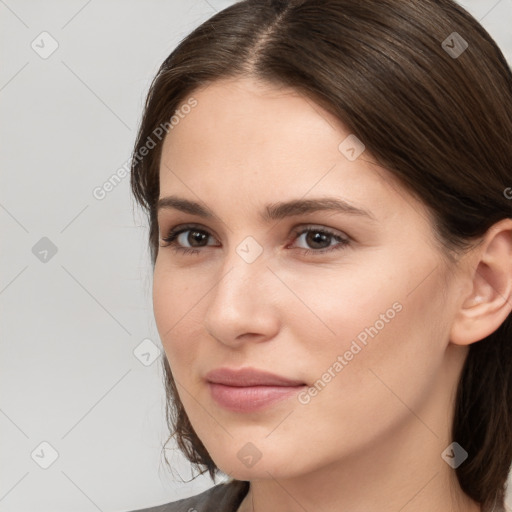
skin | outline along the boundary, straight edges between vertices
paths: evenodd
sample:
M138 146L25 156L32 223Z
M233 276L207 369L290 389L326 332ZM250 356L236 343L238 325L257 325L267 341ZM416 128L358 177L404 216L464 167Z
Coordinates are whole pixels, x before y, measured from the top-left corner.
M157 214L161 239L174 227L188 222L207 233L203 242L182 233L178 245L199 250L197 254L177 253L162 240L155 266L153 292L155 320L182 401L192 425L218 467L234 478L251 481L251 488L238 511L392 512L481 511L480 506L461 491L452 468L440 456L452 441L450 434L456 387L470 345L496 330L510 312L512 237L510 219L496 224L477 247L451 268L434 242L432 223L423 204L412 197L365 151L352 162L337 147L350 133L333 115L291 89L240 78L219 81L193 92L198 104L168 133L163 147L160 174L160 198L174 194L208 206L216 216L209 220L173 209L163 209ZM364 330L377 322L397 302L403 307L365 345L307 405L294 396L259 412L239 413L226 410L213 401L203 375L216 367L255 367L313 385ZM370 211L374 218L322 211L264 223L258 215L269 202L335 196ZM325 228L350 241L349 245L321 254L312 252L340 245L337 239L329 236L322 246L306 235L294 235L294 228ZM241 258L235 249L250 235L263 251L251 264ZM251 468L243 464L236 453L250 441L262 455Z

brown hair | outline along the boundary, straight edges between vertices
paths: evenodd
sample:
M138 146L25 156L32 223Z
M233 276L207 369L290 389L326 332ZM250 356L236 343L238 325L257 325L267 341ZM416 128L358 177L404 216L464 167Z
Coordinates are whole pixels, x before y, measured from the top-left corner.
M164 61L150 87L132 159L131 180L133 195L149 216L149 240L153 267L158 251L158 229L156 207L159 194L159 166L163 138L144 158L139 150L153 137L158 126L170 127L169 119L193 91L218 79L244 76L297 90L334 114L354 134L363 141L369 153L427 206L434 222L436 236L449 262L456 263L455 256L471 247L497 221L512 216L511 203L505 191L512 183L512 72L495 41L473 17L451 0L244 0L217 13L189 34ZM485 507L503 506L506 482L512 461L512 314L493 334L471 346L459 382L451 435L470 455L455 471L462 490ZM218 468L193 430L180 399L167 361L164 357L168 425L181 450L196 468L214 477Z

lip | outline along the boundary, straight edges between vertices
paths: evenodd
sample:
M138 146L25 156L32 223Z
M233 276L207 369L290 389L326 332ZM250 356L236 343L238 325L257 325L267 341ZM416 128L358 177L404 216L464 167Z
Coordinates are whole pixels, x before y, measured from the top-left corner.
M307 384L303 382L253 368L234 369L220 368L209 372L205 375L212 398L222 407L235 412L250 412L260 410L294 395Z
M300 386L306 384L302 381L291 379L265 371L249 367L240 369L220 368L210 371L205 375L205 379L209 382L231 386L241 387L254 386Z

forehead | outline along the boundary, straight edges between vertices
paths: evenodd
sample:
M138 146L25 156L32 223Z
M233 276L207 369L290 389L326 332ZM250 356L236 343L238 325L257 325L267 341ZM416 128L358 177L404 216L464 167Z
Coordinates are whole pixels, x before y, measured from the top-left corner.
M160 170L160 197L175 193L211 205L211 200L224 199L243 208L252 203L268 203L310 195L337 194L354 203L370 206L372 210L381 210L380 217L397 213L406 194L391 173L379 166L365 149L357 159L349 159L342 149L346 140L353 136L337 118L310 99L289 88L273 86L247 79L229 79L215 82L194 91L183 101L182 106L193 97L196 103L169 132L164 141ZM409 196L409 203L415 201Z
M179 123L171 129L164 143L164 149L180 152L181 145L201 147L201 150L228 149L232 155L238 151L248 155L249 146L257 145L259 150L289 144L296 144L302 141L314 142L326 137L326 131L331 134L331 144L337 144L342 136L349 134L336 117L309 99L291 88L273 85L246 78L236 78L217 81L194 91L182 102L178 110L193 98L196 104L193 109L187 109L188 113L179 115Z

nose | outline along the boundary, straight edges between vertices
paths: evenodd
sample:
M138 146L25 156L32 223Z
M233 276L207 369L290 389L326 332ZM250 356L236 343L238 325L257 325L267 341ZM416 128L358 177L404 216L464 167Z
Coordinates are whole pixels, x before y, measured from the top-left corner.
M204 321L205 329L214 339L223 344L236 347L248 341L260 342L274 338L279 329L278 300L277 292L278 286L278 280L268 268L264 257L260 256L255 262L247 263L235 253L227 258L216 283L204 299L208 301Z

